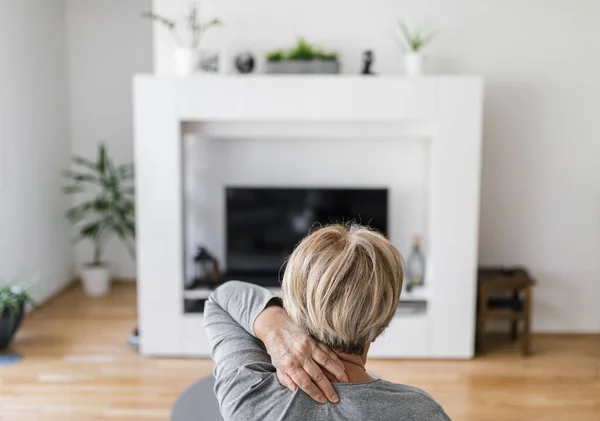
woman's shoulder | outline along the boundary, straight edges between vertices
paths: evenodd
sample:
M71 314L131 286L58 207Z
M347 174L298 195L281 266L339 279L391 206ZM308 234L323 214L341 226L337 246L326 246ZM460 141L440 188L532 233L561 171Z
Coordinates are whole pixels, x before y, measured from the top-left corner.
M443 408L431 395L422 389L417 387L404 384L394 383L380 379L379 380L365 384L361 394L372 401L380 401L384 402L391 407L399 414L403 414L407 419L424 419L434 421L446 421L450 420Z
M390 382L382 379L378 381L380 382L382 388L387 388L395 391L399 393L412 394L420 396L424 398L429 399L435 402L435 401L431 395L422 389L418 387L404 384Z

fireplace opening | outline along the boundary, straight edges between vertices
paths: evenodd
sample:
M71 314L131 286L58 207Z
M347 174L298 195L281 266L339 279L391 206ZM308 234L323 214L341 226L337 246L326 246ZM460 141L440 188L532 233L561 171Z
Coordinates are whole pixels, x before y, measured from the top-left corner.
M388 218L388 188L282 188L226 186L224 190L224 212L225 259L222 277L222 281L237 280L249 282L269 288L278 288L285 269L286 259L292 252L297 243L316 227L336 223L356 223L370 227L387 236L389 231ZM195 313L203 311L204 303L213 288L217 286L194 280L184 291L184 312Z

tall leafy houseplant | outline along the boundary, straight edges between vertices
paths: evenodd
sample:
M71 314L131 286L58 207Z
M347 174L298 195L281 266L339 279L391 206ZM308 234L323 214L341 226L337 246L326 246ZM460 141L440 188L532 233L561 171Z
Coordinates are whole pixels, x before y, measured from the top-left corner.
M105 145L101 143L98 147L96 160L92 161L82 157L73 157L74 169L65 171L65 176L69 183L63 190L66 194L82 193L86 199L68 210L66 215L70 223L76 227L77 232L76 241L86 240L91 242L93 246L93 259L82 271L82 279L85 291L91 296L107 294L109 287L109 271L102 259L103 248L111 237L116 236L124 243L133 258L135 254L134 244L135 236L135 215L133 177L133 164L115 165L109 156Z
M0 350L5 349L10 343L14 335L18 329L22 320L25 306L27 304L35 305L34 301L27 291L15 285L6 285L0 288Z
M404 54L404 61L406 74L410 76L417 76L423 73L423 60L422 49L432 41L435 36L434 32L424 33L421 31L411 31L408 27L405 22L401 21L398 23L399 35L398 43L401 50Z
M198 50L203 36L210 28L221 25L221 21L216 18L204 21L202 21L198 10L198 6L194 1L189 5L189 10L182 24L174 20L158 14L148 11L142 13L142 18L147 18L164 27L168 30L177 46L174 53L175 72L177 76L183 77L188 76L195 70L199 59L198 54ZM184 32L180 31L180 26L184 26Z

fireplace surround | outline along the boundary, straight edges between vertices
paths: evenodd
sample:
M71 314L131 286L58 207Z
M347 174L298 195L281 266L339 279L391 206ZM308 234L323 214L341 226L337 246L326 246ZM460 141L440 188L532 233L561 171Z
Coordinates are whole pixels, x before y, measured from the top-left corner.
M202 330L202 314L185 314L183 306L189 205L194 207L195 228L199 236L215 238L214 248L224 254L224 185L260 185L326 187L387 187L390 195L390 239L406 255L409 236L418 232L424 236L428 260L427 287L403 295L400 310L383 336L372 345L373 357L468 358L473 356L478 227L483 81L478 77L456 76L413 78L392 77L262 76L245 77L199 76L186 79L174 79L137 75L134 85L138 271L138 307L141 336L140 350L144 355L171 356L207 356L209 350ZM193 155L196 164L190 173L184 162ZM188 201L188 179L196 195Z

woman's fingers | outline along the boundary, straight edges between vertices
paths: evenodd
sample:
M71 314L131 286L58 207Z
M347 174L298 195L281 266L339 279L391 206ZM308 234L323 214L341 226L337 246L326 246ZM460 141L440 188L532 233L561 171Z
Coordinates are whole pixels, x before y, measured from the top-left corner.
M277 377L280 383L281 384L288 389L293 392L295 391L297 386L296 385L290 376L289 376L282 371L278 369L277 368L276 373Z
M337 355L325 345L320 344L304 332L292 325L284 329L277 339L268 341L267 349L277 370L277 377L280 383L289 389L294 391L297 386L314 400L323 403L328 402L339 402L339 398L330 381L323 371L325 370L342 382L348 381L344 366Z
M348 378L345 372L345 368L343 364L337 355L328 347L322 343L318 343L317 346L313 352L313 358L315 362L335 376L340 382L347 382Z
M324 344L320 342L317 342L317 345L326 353L337 363L341 365L344 365L339 357L331 348Z
M314 400L321 403L326 403L328 400L321 390L312 380L308 373L301 367L298 367L294 372L289 374L294 383L310 397Z
M335 403L339 402L339 398L329 379L325 375L319 366L313 361L307 360L303 368L317 386L325 395L329 401Z

